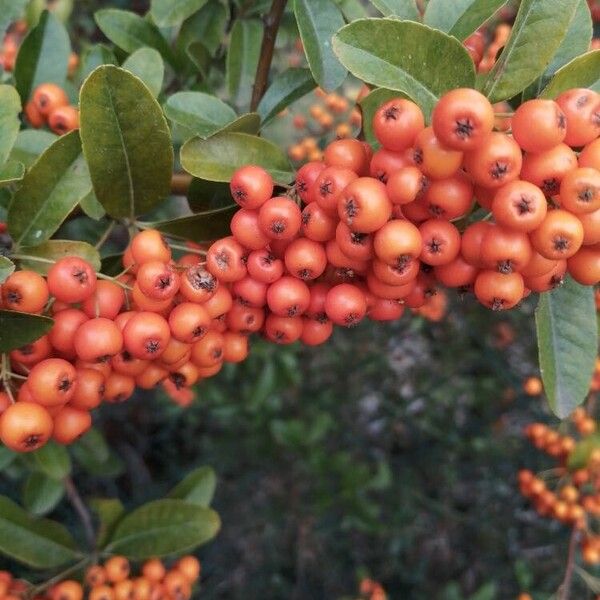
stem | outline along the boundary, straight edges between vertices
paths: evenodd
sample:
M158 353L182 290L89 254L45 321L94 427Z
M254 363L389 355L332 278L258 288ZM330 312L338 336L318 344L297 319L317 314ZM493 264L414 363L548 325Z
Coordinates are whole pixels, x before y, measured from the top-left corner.
M5 390L9 397L10 400L14 405L15 401L10 385L10 376L8 355L6 353L2 353L1 358L0 375L0 379L3 385L3 389Z
M49 588L65 579L69 575L78 571L91 562L91 557L87 557L43 583L31 589L28 593L28 597L34 597Z
M115 227L117 223L116 221L111 221L107 228L103 233L97 242L94 247L98 250L102 247L109 237Z
M168 245L173 249L183 251L187 253L196 254L203 256L206 256L207 252L204 250L200 250L195 248L191 248L179 244L175 244L168 241Z
M111 276L96 272L97 279L101 279L109 281L127 290L131 290L132 288L128 285Z
M171 183L171 193L175 195L186 196L189 188L192 181L192 176L186 173L175 172L172 176Z
M64 481L66 493L83 526L86 540L91 550L95 548L96 543L94 530L91 516L76 487L71 477L66 477Z
M256 73L251 102L250 109L253 113L255 111L266 90L268 81L268 77L273 56L275 43L280 23L286 4L287 0L273 0L270 10L264 21L264 31L259 60Z
M567 561L564 578L557 592L557 600L569 600L575 562L575 554L579 537L579 529L574 528L570 538Z

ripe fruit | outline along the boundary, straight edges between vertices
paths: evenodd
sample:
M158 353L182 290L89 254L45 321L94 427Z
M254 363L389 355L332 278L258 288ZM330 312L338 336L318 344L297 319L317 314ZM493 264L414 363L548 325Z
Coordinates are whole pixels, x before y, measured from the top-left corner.
M287 270L294 276L306 281L318 278L325 270L327 263L327 258L325 250L322 244L305 238L298 238L290 243L285 251L284 260Z
M441 179L449 177L458 171L463 160L463 153L457 150L453 150L444 146L435 134L432 127L427 127L418 134L415 140L413 150L413 159L415 163L423 173L425 175L433 179Z
M5 308L12 310L31 313L37 313L41 312L49 298L49 292L46 280L36 273L28 270L16 271L10 275L2 285L2 298Z
M233 175L230 182L230 188L233 199L243 208L252 209L257 209L273 195L273 180L270 174L266 172L263 168L253 165L247 165L238 169Z
M586 145L596 139L600 134L600 120L598 117L600 110L600 97L596 92L583 88L575 88L562 93L557 97L556 102L564 113L566 118L567 130L564 143L573 147L578 147Z
M94 318L84 322L80 325L75 334L74 341L74 348L77 355L82 361L97 362L104 362L122 350L123 342L123 337L121 332L112 320L104 318Z
M481 271L477 276L474 287L475 295L481 303L493 310L504 310L512 308L522 299L524 290L524 285L522 276L518 273L503 274L493 271Z
M420 108L412 101L402 98L397 98L384 103L376 112L373 119L373 131L377 139L384 148L397 152L402 151L412 146L418 133L424 128L424 117Z
M259 225L263 233L270 239L289 240L293 239L300 230L301 222L301 211L297 204L288 198L284 197L276 197L270 199L262 205L259 211L258 220Z
M168 322L161 316L152 312L143 311L135 314L127 323L123 331L123 345L132 356L142 359L148 359L152 360L160 357L166 349L171 337L171 334Z
M64 406L54 417L53 439L60 444L70 444L75 441L91 428L92 421L91 416L88 411L74 408L70 406Z
M374 232L381 228L391 217L392 205L387 195L385 185L377 180L364 177L355 180L343 190L338 200L338 214L341 220L353 231L363 233L369 233Z
M63 405L69 401L73 395L75 390L76 372L75 367L69 362L65 360L57 358L51 358L42 361L35 365L30 372L27 380L28 388L35 402L47 407L51 407Z
M547 258L555 260L563 259L571 257L578 251L582 244L583 240L583 227L578 218L565 210L551 210L539 227L530 234L531 243L536 250L542 255Z
M69 99L65 91L59 86L53 83L43 83L36 87L32 96L32 102L41 116L47 117L51 112L59 107L66 106L69 104Z
M551 100L534 99L525 102L518 107L511 119L512 133L515 140L524 151L534 153L547 151L563 141L567 132L567 118L557 103Z
M589 213L596 211L600 208L600 172L593 168L581 167L568 172L563 178L560 185L560 204L562 208L576 214Z
M66 257L59 260L50 268L47 278L48 289L50 294L54 296L57 300L69 303L73 303L82 302L94 292L97 280L95 272L89 263L81 258L75 257Z
M324 308L328 318L334 323L341 326L351 327L357 324L364 318L367 310L367 305L364 293L357 286L350 284L341 284L331 288L326 295L325 304Z
M468 174L476 185L488 188L497 188L516 179L519 175L522 164L522 156L520 148L514 140L502 133L492 132L481 142L475 150L465 153L464 160L464 166Z
M420 260L429 265L434 266L446 264L454 260L459 253L461 241L460 234L455 226L451 223L447 221L435 219L430 219L422 224L418 229L422 239L422 250L420 256Z
M164 300L173 297L179 289L180 283L180 279L172 265L157 261L149 261L144 263L140 266L136 275L136 282L144 295L156 300Z
M79 128L79 113L78 109L72 106L60 106L51 111L48 117L48 124L51 130L58 135L62 135Z
M494 218L498 224L523 232L528 232L537 228L545 218L547 211L547 204L545 196L537 186L525 181L516 180L501 187L496 193L491 207Z
M20 401L7 408L0 416L0 439L8 448L17 452L31 452L45 445L52 433L53 421L48 412L44 407L36 403Z
M310 292L308 286L302 281L294 277L288 276L283 276L277 281L269 286L267 293L267 304L272 313L278 316L293 317L301 315L308 307L310 300Z

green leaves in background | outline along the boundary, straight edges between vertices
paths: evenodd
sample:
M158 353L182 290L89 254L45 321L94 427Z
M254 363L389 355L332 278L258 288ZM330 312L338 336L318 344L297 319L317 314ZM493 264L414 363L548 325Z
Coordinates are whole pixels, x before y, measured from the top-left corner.
M564 284L555 290L542 294L536 311L536 323L539 353L539 360L545 392L552 410L559 418L565 418L584 400L587 394L597 354L598 336L593 287L576 284L571 278L567 278Z
M33 165L40 155L59 138L49 131L30 129L25 130L19 131L11 151L10 158L23 164L28 168Z
M580 439L575 448L569 455L567 465L571 471L587 467L591 453L596 449L600 447L600 433L596 433Z
M103 436L96 428L92 428L82 437L75 443L70 446L70 449L76 462L88 472L93 475L105 477L115 477L121 474L124 469L123 461L111 450Z
M506 100L514 96L543 74L562 42L577 8L579 0L522 0L510 37L507 43L494 66L481 86L481 91L493 102Z
M325 90L332 90L340 86L346 78L347 73L336 57L332 49L332 39L334 35L344 24L342 13L332 0L294 0L294 11L301 39L310 69L317 83Z
M128 514L119 521L106 549L112 553L122 554L130 558L142 560L154 556L161 556L188 551L212 539L220 529L220 520L216 512L210 509L177 499L164 499L148 503Z
M385 16L391 16L403 19L416 21L420 20L420 15L415 0L371 0L371 3Z
M21 347L38 339L50 330L53 324L53 320L48 317L6 310L0 310L0 352L6 352Z
M78 74L80 82L81 81L85 80L96 68L105 64L110 64L117 65L118 63L116 58L112 50L103 44L97 44L92 46L82 53L81 60L81 66Z
M16 59L14 75L17 89L24 104L39 84L46 82L52 82L62 86L65 82L71 48L67 32L62 23L51 13L44 11L38 23L27 35L22 43Z
M169 129L161 108L145 85L136 77L123 69L106 64L95 70L85 82L80 92L81 126L81 136L84 154L88 164L95 194L98 200L112 217L134 217L149 211L162 199L169 195L173 161L173 151Z
M29 0L0 0L0 37L3 37L10 24L17 20L23 14L25 7Z
M8 214L8 224L15 243L19 245L36 245L49 239L69 214L92 189L87 165L81 153L81 143L78 130L57 139L39 158L24 178L22 184L13 197Z
M32 518L29 514L16 504L7 498L0 496L0 551L16 560L32 567L48 569L57 567L76 560L81 556L76 549L75 543L68 531L60 524L49 520Z
M569 89L577 87L589 88L596 91L600 91L600 50L594 50L578 57L557 71L555 75L540 95L542 98L555 98L563 92Z
M211 241L230 234L229 224L232 216L238 210L238 205L232 205L225 207L207 211L193 215L171 220L151 223L152 227L166 234L188 240L198 242L204 242Z
M187 196L189 207L195 212L204 211L228 207L232 206L232 198L228 182L215 182L194 178L189 186Z
M0 85L0 165L3 165L7 160L18 134L20 126L19 114L21 110L21 104L19 96L15 88L9 85Z
M32 467L39 471L51 479L62 480L70 474L72 466L70 457L66 448L51 440L43 447L29 455L32 461Z
M218 130L213 135L229 132L248 133L246 134L257 135L260 129L260 116L256 113L252 112L241 115Z
M98 532L98 545L101 549L107 543L117 523L124 513L125 509L120 500L113 498L95 498L90 500L90 506L94 512L98 515L100 526Z
M0 168L0 187L3 187L21 180L25 173L25 168L22 163L15 161L9 161Z
M13 273L15 269L15 265L11 260L4 256L0 256L0 284L4 282L7 278L9 276Z
M180 53L185 53L192 42L199 41L205 46L211 56L214 56L221 43L224 36L229 18L229 12L228 5L218 0L210 0L205 6L185 21L181 27L177 41L177 46Z
M247 134L226 132L218 134L205 140L194 138L186 142L181 149L181 164L185 170L196 177L206 180L228 182L237 168L247 164L252 164L261 166L268 170L276 181L282 183L289 183L293 178L293 173L285 153L275 144L265 139Z
M152 0L151 5L151 15L156 24L161 27L177 25L202 8L207 2L207 0Z
M155 98L158 97L162 87L164 75L164 64L161 56L159 52L151 48L139 48L125 60L122 67L138 77L144 82Z
M189 503L208 508L210 505L214 496L217 480L215 472L211 467L203 466L191 472L169 493L168 497L183 500Z
M307 94L317 86L309 69L299 68L291 68L276 76L258 105L257 111L261 118L263 125L267 123L291 103Z
M245 106L249 104L258 63L263 32L263 27L260 21L247 19L243 20L238 19L234 22L230 36L230 44L226 61L226 78L230 101L238 107Z
M101 263L98 251L89 243L71 240L60 240L52 239L42 244L30 247L24 246L20 247L20 252L24 255L34 257L31 259L19 259L19 263L21 268L33 270L41 274L46 275L52 263L36 261L35 256L45 260L54 262L66 256L78 256L89 262L95 269L96 271L100 271Z
M370 144L379 145L373 131L372 122L373 116L380 106L389 100L399 97L405 97L406 95L400 92L383 88L377 88L372 91L366 96L360 100L360 105L362 110L363 120L363 131L365 138Z
M65 489L62 482L50 478L39 472L31 472L27 478L23 487L22 498L23 505L28 512L36 516L46 515L55 508L64 495Z
M406 92L422 109L427 117L430 113L438 99L445 92L456 87L474 87L475 75L472 60L460 42L446 34L417 23L392 19L362 19L343 27L334 37L333 48L342 63L357 77L376 86Z

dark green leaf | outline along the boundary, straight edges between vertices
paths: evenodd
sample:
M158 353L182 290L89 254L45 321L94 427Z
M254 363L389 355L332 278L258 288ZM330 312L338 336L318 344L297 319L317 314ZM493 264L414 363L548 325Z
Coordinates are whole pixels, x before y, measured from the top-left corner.
M194 178L189 186L187 198L190 208L195 212L206 211L219 208L224 208L231 205L232 199L229 184L225 182L215 182Z
M234 132L257 135L260 129L260 116L256 113L247 113L240 116L217 131L213 135L229 132L236 133Z
M7 352L16 348L19 348L36 340L49 331L53 324L53 320L48 317L6 310L0 310L0 352Z
M25 166L21 162L11 160L4 164L0 169L0 188L14 183L23 179L25 172Z
M6 447L0 444L0 473L11 464L17 458L18 454L10 450Z
M95 220L99 220L104 217L106 213L104 209L97 199L93 191L93 190L80 201L80 207L83 212L89 217Z
M116 525L125 512L125 509L119 499L113 498L106 499L104 498L95 498L90 501L90 505L93 511L99 516L100 526L98 533L98 545L101 549L108 541L113 532Z
M363 117L362 121L363 125L363 132L367 141L373 145L378 144L377 140L373 132L372 121L374 114L380 106L389 100L400 97L407 97L400 92L383 88L377 88L360 100L360 104Z
M208 211L194 215L166 221L152 223L153 228L172 236L198 242L212 241L230 234L229 226L231 218L238 208L238 205L231 205L227 207Z
M576 58L566 65L557 71L555 75L540 95L543 98L555 98L563 92L569 89L579 87L585 87L596 91L600 91L600 50L594 50Z
M332 37L344 24L344 19L338 7L330 0L294 0L294 9L299 31L310 69L317 83L325 90L332 90L340 86L345 79L347 74L346 70L338 60L332 50Z
M161 556L189 551L213 538L220 528L220 519L215 511L180 500L164 499L146 504L127 515L118 523L107 548L111 553L122 554L133 559L140 560L154 556Z
M416 5L415 0L371 0L371 3L385 16L391 16L406 20L411 20L416 21L420 20L420 15Z
M452 37L421 24L393 19L364 19L345 26L333 39L334 50L344 65L357 77L369 83L382 87L404 92L418 104L428 116L441 95L448 90L460 87L473 87L475 82L473 62L462 44Z
M178 25L186 19L201 9L207 2L207 0L152 0L151 5L151 14L156 24L162 27L169 26Z
M0 38L3 38L6 31L11 23L12 23L22 16L23 13L28 0L0 0Z
M14 195L8 214L8 222L9 228L16 243L22 245L36 245L48 240L74 208L90 192L91 184L88 169L81 152L81 142L78 131L74 131L57 139L39 158L26 175L20 187Z
M212 181L220 181L227 182L238 168L247 164L254 164L263 167L268 170L278 183L289 183L293 178L293 174L287 158L282 150L276 145L268 140L247 134L226 132L219 134L205 140L194 138L185 143L181 149L181 163L184 169L196 177Z
M493 103L511 98L523 90L538 77L544 73L564 38L577 8L579 0L522 0L510 37L500 56L481 87L482 91Z
M99 253L91 244L84 242L69 240L60 240L52 239L42 244L30 247L24 246L20 248L20 252L24 255L34 257L38 257L52 262L44 262L36 261L35 258L29 259L19 259L21 268L31 269L41 274L47 274L52 263L67 256L78 256L89 262L93 266L96 271L100 271L101 263Z
M83 85L80 96L81 114L81 137L96 197L108 213L114 217L133 217L148 212L163 198L169 195L173 163L173 150L168 126L160 107L146 86L136 77L124 70L107 64L96 69Z
M11 260L6 257L0 255L0 284L4 282L8 276L12 274L15 270L15 266Z
M294 101L302 97L316 87L316 84L309 69L297 68L290 68L276 77L271 84L257 107L257 111L265 125L281 111Z
M216 97L201 92L183 91L169 97L164 106L165 113L169 119L187 128L193 134L202 137L207 137L232 121L236 119L236 113L232 108Z
M70 446L74 458L83 468L93 475L108 477L115 477L122 473L124 466L122 461L116 454L112 452L101 433L97 429L92 428L81 438L75 443Z
M0 85L0 166L5 163L9 155L15 141L20 128L19 114L21 110L21 104L19 96L15 88L9 85Z
M88 49L82 56L79 76L80 80L84 80L98 67L107 64L118 65L117 60L111 49L102 44L96 44Z
M236 20L231 31L229 50L227 54L226 71L227 83L230 101L237 106L247 106L249 103L258 63L263 32L263 27L259 20Z
M369 17L368 13L365 7L361 4L360 0L335 0L343 15L346 21L350 22L357 19Z
M578 470L587 466L591 453L596 449L600 447L600 436L599 432L594 434L590 435L583 438L578 442L575 448L569 455L567 465L570 471Z
M215 472L211 467L203 466L189 473L168 495L168 497L178 499L207 508L209 507L214 496L217 481Z
M164 74L164 64L161 55L154 49L145 47L137 50L129 56L123 64L122 67L135 75L141 79L156 98L160 93L162 86Z
M16 59L14 75L17 89L24 104L38 84L48 82L55 83L62 86L66 79L69 57L71 49L68 35L62 23L52 14L45 11L42 15L37 25L27 35L23 41Z
M75 544L69 532L60 524L46 519L35 519L31 517L20 507L6 497L0 497L0 551L18 561L35 568L54 568L76 560L81 556L75 548Z
M40 155L53 143L58 139L56 135L47 131L41 130L28 129L19 132L17 136L10 155L11 159L22 163L27 168L33 165Z
M561 418L567 417L586 397L594 367L597 351L598 337L593 288L581 286L568 277L566 282L557 289L541 295L536 312L536 323L538 342L540 367L546 395L553 412Z
M33 461L34 467L51 479L62 480L70 474L72 465L70 457L66 448L51 441L44 446L30 455Z
M211 59L210 53L204 44L200 41L193 41L188 46L186 50L187 55L197 68L201 75L205 78L207 77L210 65Z
M423 22L432 27L450 34L462 41L474 32L494 15L509 0L455 0L451 3L444 0L430 0L425 11Z
M33 472L27 478L24 485L22 497L23 504L27 511L34 515L39 516L47 514L55 508L62 498L65 490L62 482L50 478L39 472Z
M227 6L219 0L209 0L209 2L199 11L184 22L180 31L177 42L180 51L185 52L192 41L201 41L213 57L221 44L224 35L229 17L229 11Z

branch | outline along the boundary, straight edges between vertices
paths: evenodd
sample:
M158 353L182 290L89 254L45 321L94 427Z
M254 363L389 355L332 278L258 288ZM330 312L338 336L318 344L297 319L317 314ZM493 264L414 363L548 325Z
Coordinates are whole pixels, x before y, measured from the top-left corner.
M272 60L276 38L280 23L287 1L288 0L273 0L270 10L264 21L264 32L261 47L260 55L255 78L250 108L251 111L255 111L266 90L268 81L268 77Z
M569 600L575 562L575 555L579 538L579 529L574 528L570 539L568 551L567 563L563 580L558 590L557 595L558 600Z
M192 176L186 173L176 172L172 174L171 185L171 193L175 195L182 196L186 196L192 180Z
M67 496L73 507L77 513L83 526L85 537L90 549L94 549L96 545L95 535L91 516L76 487L71 477L66 477L64 481Z

